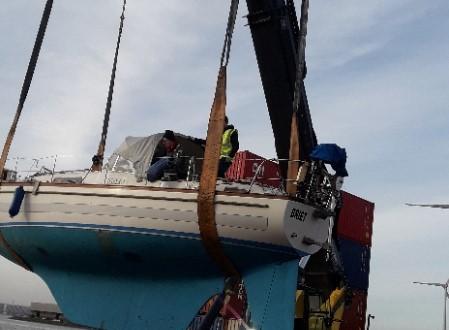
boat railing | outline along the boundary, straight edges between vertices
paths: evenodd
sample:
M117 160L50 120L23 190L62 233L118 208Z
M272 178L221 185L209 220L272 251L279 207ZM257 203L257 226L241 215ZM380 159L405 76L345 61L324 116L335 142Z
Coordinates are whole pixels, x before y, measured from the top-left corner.
M23 182L31 181L33 176L38 173L41 172L46 174L50 174L53 178L58 160L60 160L63 158L68 158L73 157L68 155L48 155L46 156L27 157L21 156L7 158L5 170L6 174L7 173L5 178L1 178L5 181L25 181Z
M319 161L311 161L271 158L267 159L265 158L258 157L254 158L239 159L246 164L233 164L228 171L226 177L221 179L228 182L236 182L248 185L246 192L251 193L253 188L256 183L260 186L276 189L278 192L285 191L285 184L292 181L298 187L296 197L298 200L315 205L327 210L331 208L332 198L336 195L335 176L329 173L323 163ZM174 159L174 163L178 159L184 158L187 167L185 179L188 187L196 187L199 180L198 162L201 162L205 158L183 155L169 156L157 157L157 159ZM295 179L285 179L280 176L279 165L283 162L295 162L299 163L299 170ZM236 165L238 171L243 171L242 168L248 168L247 164L251 164L249 170L244 173L240 172L232 174L232 166ZM271 171L273 175L269 175L264 169L267 164L272 167L276 167L276 171ZM111 172L118 172L113 165Z
M270 158L272 159L248 159L248 161L258 161L262 160L258 166L257 167L251 180L250 185L248 189L248 193L250 193L252 188L256 181L262 169L263 169L266 162L279 162L279 160L275 158ZM279 181L281 183L282 181L280 176L278 174L277 177L270 178L266 178L267 180L271 180L271 179Z
M265 159L260 157L248 158L238 160L245 162L244 164L233 164L227 172L227 176L224 180L238 182L248 184L247 193L251 193L256 182L259 187L269 187L277 190L278 193L283 191L285 194L285 186L287 182L293 182L297 187L296 199L319 208L325 213L329 212L333 209L335 201L339 195L339 190L336 186L336 176L329 173L325 165L322 161L310 161L274 158ZM299 164L299 169L296 178L292 179L285 179L280 176L279 165L283 162L295 162ZM186 180L188 184L193 182L197 182L199 176L196 167L197 161L204 159L199 157L179 156L189 158L187 174ZM247 168L250 163L250 169L244 174L239 171L243 168ZM232 166L240 167L237 169L238 175L232 173ZM271 175L265 170L265 166L271 166ZM273 171L273 167L276 167L276 171ZM247 176L248 172L252 174Z
M45 176L47 177L46 181L53 182L56 174L72 173L77 172L85 172L89 170L85 168L73 169L74 165L85 163L86 156L83 155L79 156L59 154L53 154L55 155L35 156L20 156L7 158L4 176L0 181L13 182L32 182L36 176ZM73 168L70 170L67 168Z
M297 162L299 169L296 178L290 179L282 178L278 175L275 177L263 177L264 182L271 180L278 180L280 187L283 190L284 185L290 182L297 186L297 192L295 196L298 200L311 204L316 205L323 209L330 210L332 206L331 204L333 199L338 193L335 185L336 177L328 172L324 164L319 161L310 161L272 158L270 159L251 159L251 161L260 161L256 169L252 178L247 192L250 193L253 186L260 177L258 176L268 161L278 165L283 162Z
M233 164L234 168L228 174L226 178L222 178L222 182L237 182L247 186L242 188L248 193L252 193L256 184L268 193L272 190L277 194L285 192L285 184L292 181L297 187L296 198L310 204L318 205L324 209L330 209L333 197L335 193L335 177L328 173L325 166L318 161L306 162L302 160L296 160L272 158L267 159L259 157L239 158L239 164ZM32 182L36 176L46 176L46 182L54 182L58 175L76 173L80 176L80 183L84 183L86 178L92 173L89 169L71 170L64 170L74 163L82 164L85 157L69 155L55 155L32 157L12 157L8 159L6 174L2 181L10 181ZM104 183L109 183L108 179L112 173L121 174L135 175L135 169L129 169L133 162L119 155L113 154L103 168ZM172 157L158 157L159 159L166 158L184 158L187 167L185 180L188 189L197 189L200 173L199 167L203 158L184 155L180 155ZM279 165L283 162L299 162L299 169L297 177L293 179L285 179L280 176ZM118 164L126 159L129 166L125 169L124 165ZM141 179L147 184L146 177ZM70 165L65 161L70 159Z
M309 162L304 162L301 166L298 172L298 175L294 182L297 186L297 191L296 198L304 202L315 206L321 209L325 213L329 213L334 209L336 201L339 199L340 192L338 187L336 186L337 176L330 174L322 161L311 161Z
M279 165L281 162L294 162L298 163L299 167L296 178L290 179L278 177L274 179L279 180L282 190L284 185L290 182L297 186L296 193L294 197L297 200L317 207L323 211L323 217L334 209L336 201L339 200L340 193L339 191L339 187L336 186L337 176L329 173L325 165L322 161L310 161L286 159L279 159L274 158L270 159L263 159L257 167L248 190L249 193L257 180L260 172L266 162L273 162ZM265 181L274 178L264 178Z

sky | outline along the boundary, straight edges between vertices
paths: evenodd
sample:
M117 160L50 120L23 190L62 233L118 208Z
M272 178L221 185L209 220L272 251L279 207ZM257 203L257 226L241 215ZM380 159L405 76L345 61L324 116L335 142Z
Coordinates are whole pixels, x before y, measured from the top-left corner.
M449 203L449 114L449 2L445 0L422 1L414 0L337 1L313 0L310 5L307 50L308 75L305 82L314 126L319 142L339 144L347 150L349 176L345 183L345 190L376 203L367 312L376 315L370 329L437 329L441 327L443 308L442 289L413 285L412 281L445 282L449 277L449 211L445 210L406 207L405 202ZM128 4L119 61L106 154L111 152L128 135L143 136L169 129L204 138L213 97L229 2L216 0L158 1L130 0ZM33 81L9 157L24 157L17 166L22 169L29 168L32 159L58 155L57 168L87 168L99 142L121 8L121 0L73 1L55 1L52 14ZM242 0L236 25L228 77L228 114L232 123L239 129L240 147L270 158L275 156L274 143L250 34L244 16L248 12ZM21 88L45 1L6 0L0 10L0 140L5 140L16 109ZM0 263L0 301L26 304L30 301L52 301L51 294L40 279L3 259ZM51 166L51 160L43 159L39 165Z

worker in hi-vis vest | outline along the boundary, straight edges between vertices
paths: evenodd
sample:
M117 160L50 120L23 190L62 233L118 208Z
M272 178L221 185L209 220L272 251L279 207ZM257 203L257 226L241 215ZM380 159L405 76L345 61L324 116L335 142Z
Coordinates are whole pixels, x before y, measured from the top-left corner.
M225 125L222 137L222 142L220 158L218 174L219 177L225 177L225 173L232 163L234 157L239 148L238 132L233 125L228 125L228 118L229 117L225 116Z

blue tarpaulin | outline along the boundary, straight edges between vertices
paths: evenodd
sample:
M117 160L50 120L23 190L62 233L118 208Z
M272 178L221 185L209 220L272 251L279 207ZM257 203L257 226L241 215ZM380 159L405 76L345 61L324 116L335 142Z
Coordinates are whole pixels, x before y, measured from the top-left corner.
M312 152L310 156L312 160L320 160L327 164L331 165L332 169L336 171L337 176L345 177L349 175L346 169L346 161L347 157L345 149L340 147L335 144L321 144L317 146Z

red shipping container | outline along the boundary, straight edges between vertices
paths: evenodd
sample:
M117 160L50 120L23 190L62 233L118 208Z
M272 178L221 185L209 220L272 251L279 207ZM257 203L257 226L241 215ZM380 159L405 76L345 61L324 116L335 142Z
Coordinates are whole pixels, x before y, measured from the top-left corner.
M337 230L338 236L358 242L363 245L371 246L372 238L372 232L374 212L374 203L370 202L346 192L342 192L342 197L343 205L341 209L337 226Z
M227 171L225 176L228 180L235 181L251 182L260 164L264 162L259 171L256 181L263 184L274 187L280 187L280 182L278 164L272 161L269 161L262 157L245 150L237 153L234 158L233 163Z
M364 330L365 328L366 317L367 301L367 293L360 291L353 291L352 295L351 304L345 306L341 323L340 330Z

